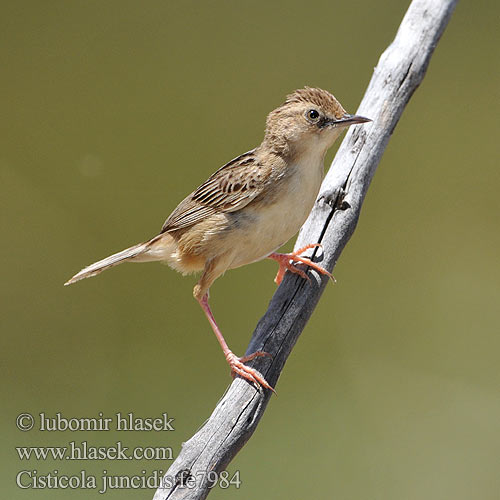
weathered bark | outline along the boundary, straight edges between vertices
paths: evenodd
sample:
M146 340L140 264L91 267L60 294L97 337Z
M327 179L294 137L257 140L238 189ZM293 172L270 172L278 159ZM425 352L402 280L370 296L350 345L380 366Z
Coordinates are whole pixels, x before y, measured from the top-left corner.
M366 192L389 139L406 105L423 78L433 52L455 8L457 0L414 0L407 11L394 41L381 56L357 113L372 119L372 123L351 127L344 140L325 178L317 201L296 242L296 249L315 242L322 243L323 249L314 251L314 260L320 258L323 266L332 271L345 245L354 231ZM208 473L222 471L251 436L264 412L272 393L257 389L244 380L236 378L203 427L184 444L178 457L166 473L165 487L157 490L153 500L204 499L210 491L211 482ZM270 353L274 358L257 358L250 364L260 371L271 385L275 386L286 360L316 305L329 279L309 270L310 282L288 272L274 295L265 314L259 322L247 350L247 354L260 350Z

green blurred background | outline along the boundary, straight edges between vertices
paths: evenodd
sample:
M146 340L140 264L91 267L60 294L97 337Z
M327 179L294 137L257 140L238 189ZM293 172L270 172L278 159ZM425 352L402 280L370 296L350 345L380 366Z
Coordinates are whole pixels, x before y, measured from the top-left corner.
M130 475L168 467L169 461L20 461L14 446L62 446L73 440L101 446L171 446L176 456L182 444L206 419L230 381L228 370L208 323L191 295L195 277L184 278L160 264L126 265L66 289L61 284L83 266L155 234L176 204L220 165L261 142L266 114L281 103L286 93L307 84L332 90L349 112L355 112L380 55L393 38L409 2L401 1L173 2L106 1L2 2L0 25L1 96L2 278L2 493L8 499L103 498L96 490L18 489L14 483L17 471L102 474ZM253 438L230 465L229 472L240 470L241 489L215 490L210 498L471 499L497 499L500 485L499 312L499 133L498 2L461 2L436 51L425 80L412 99L394 133L371 186L356 233L335 269L337 284L329 286L287 364L270 405ZM230 272L211 288L214 312L234 352L242 353L273 292L274 263L264 262ZM14 418L22 412L73 417L112 416L119 411L149 418L166 412L175 418L175 433L20 432ZM109 491L104 498L150 499L151 490Z

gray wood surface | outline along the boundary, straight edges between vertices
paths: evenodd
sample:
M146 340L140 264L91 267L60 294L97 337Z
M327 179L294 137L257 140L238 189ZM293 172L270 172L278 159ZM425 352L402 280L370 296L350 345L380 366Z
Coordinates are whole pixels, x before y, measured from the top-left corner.
M456 5L457 0L413 0L400 26L395 39L381 56L364 97L356 113L371 118L374 122L352 127L347 134L325 178L316 204L299 234L295 248L300 248L310 243L321 242L323 249L314 250L314 259L331 271L355 228L366 192L390 137L408 101L424 77L430 59ZM185 442L179 455L166 473L164 487L158 488L153 500L204 499L210 491L210 471L221 472L251 436L259 422L272 395L269 391L258 390L243 379L236 378L215 408L211 416L195 435ZM274 358L258 358L250 364L261 372L272 386L276 385L286 360L314 309L328 280L309 270L310 282L288 272L272 298L267 311L257 325L247 350L248 354L260 349L270 353ZM279 448L281 442L277 438L274 445Z

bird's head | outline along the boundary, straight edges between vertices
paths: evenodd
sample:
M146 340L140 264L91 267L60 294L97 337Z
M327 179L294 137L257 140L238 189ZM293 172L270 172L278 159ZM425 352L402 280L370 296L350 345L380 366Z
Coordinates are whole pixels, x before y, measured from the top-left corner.
M344 129L351 125L371 121L370 119L359 116L348 114L332 94L322 89L306 87L288 95L284 104L272 111L267 117L266 130L264 141L270 148L278 150L282 149L293 154L301 153L313 149L323 154L334 142Z

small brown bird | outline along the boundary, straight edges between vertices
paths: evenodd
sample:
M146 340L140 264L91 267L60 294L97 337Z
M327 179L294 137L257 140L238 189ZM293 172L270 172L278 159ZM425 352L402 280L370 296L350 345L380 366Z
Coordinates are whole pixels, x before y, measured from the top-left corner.
M233 375L237 374L258 386L274 390L257 371L244 364L251 359L269 354L259 351L240 359L229 349L217 325L208 303L210 285L225 271L267 258L275 259L280 265L275 281L279 286L286 269L307 279L305 272L294 266L291 262L303 263L320 273L331 277L330 273L300 254L318 244L311 244L291 254L282 254L274 252L297 233L312 208L318 194L323 176L324 155L345 128L351 125L371 121L361 116L349 115L331 93L321 89L305 87L287 96L286 101L268 115L264 138L260 146L239 156L223 166L181 202L164 223L159 235L88 266L71 278L66 285L97 274L108 268L123 262L165 261L171 267L184 274L203 271L193 293L203 309L220 344Z

